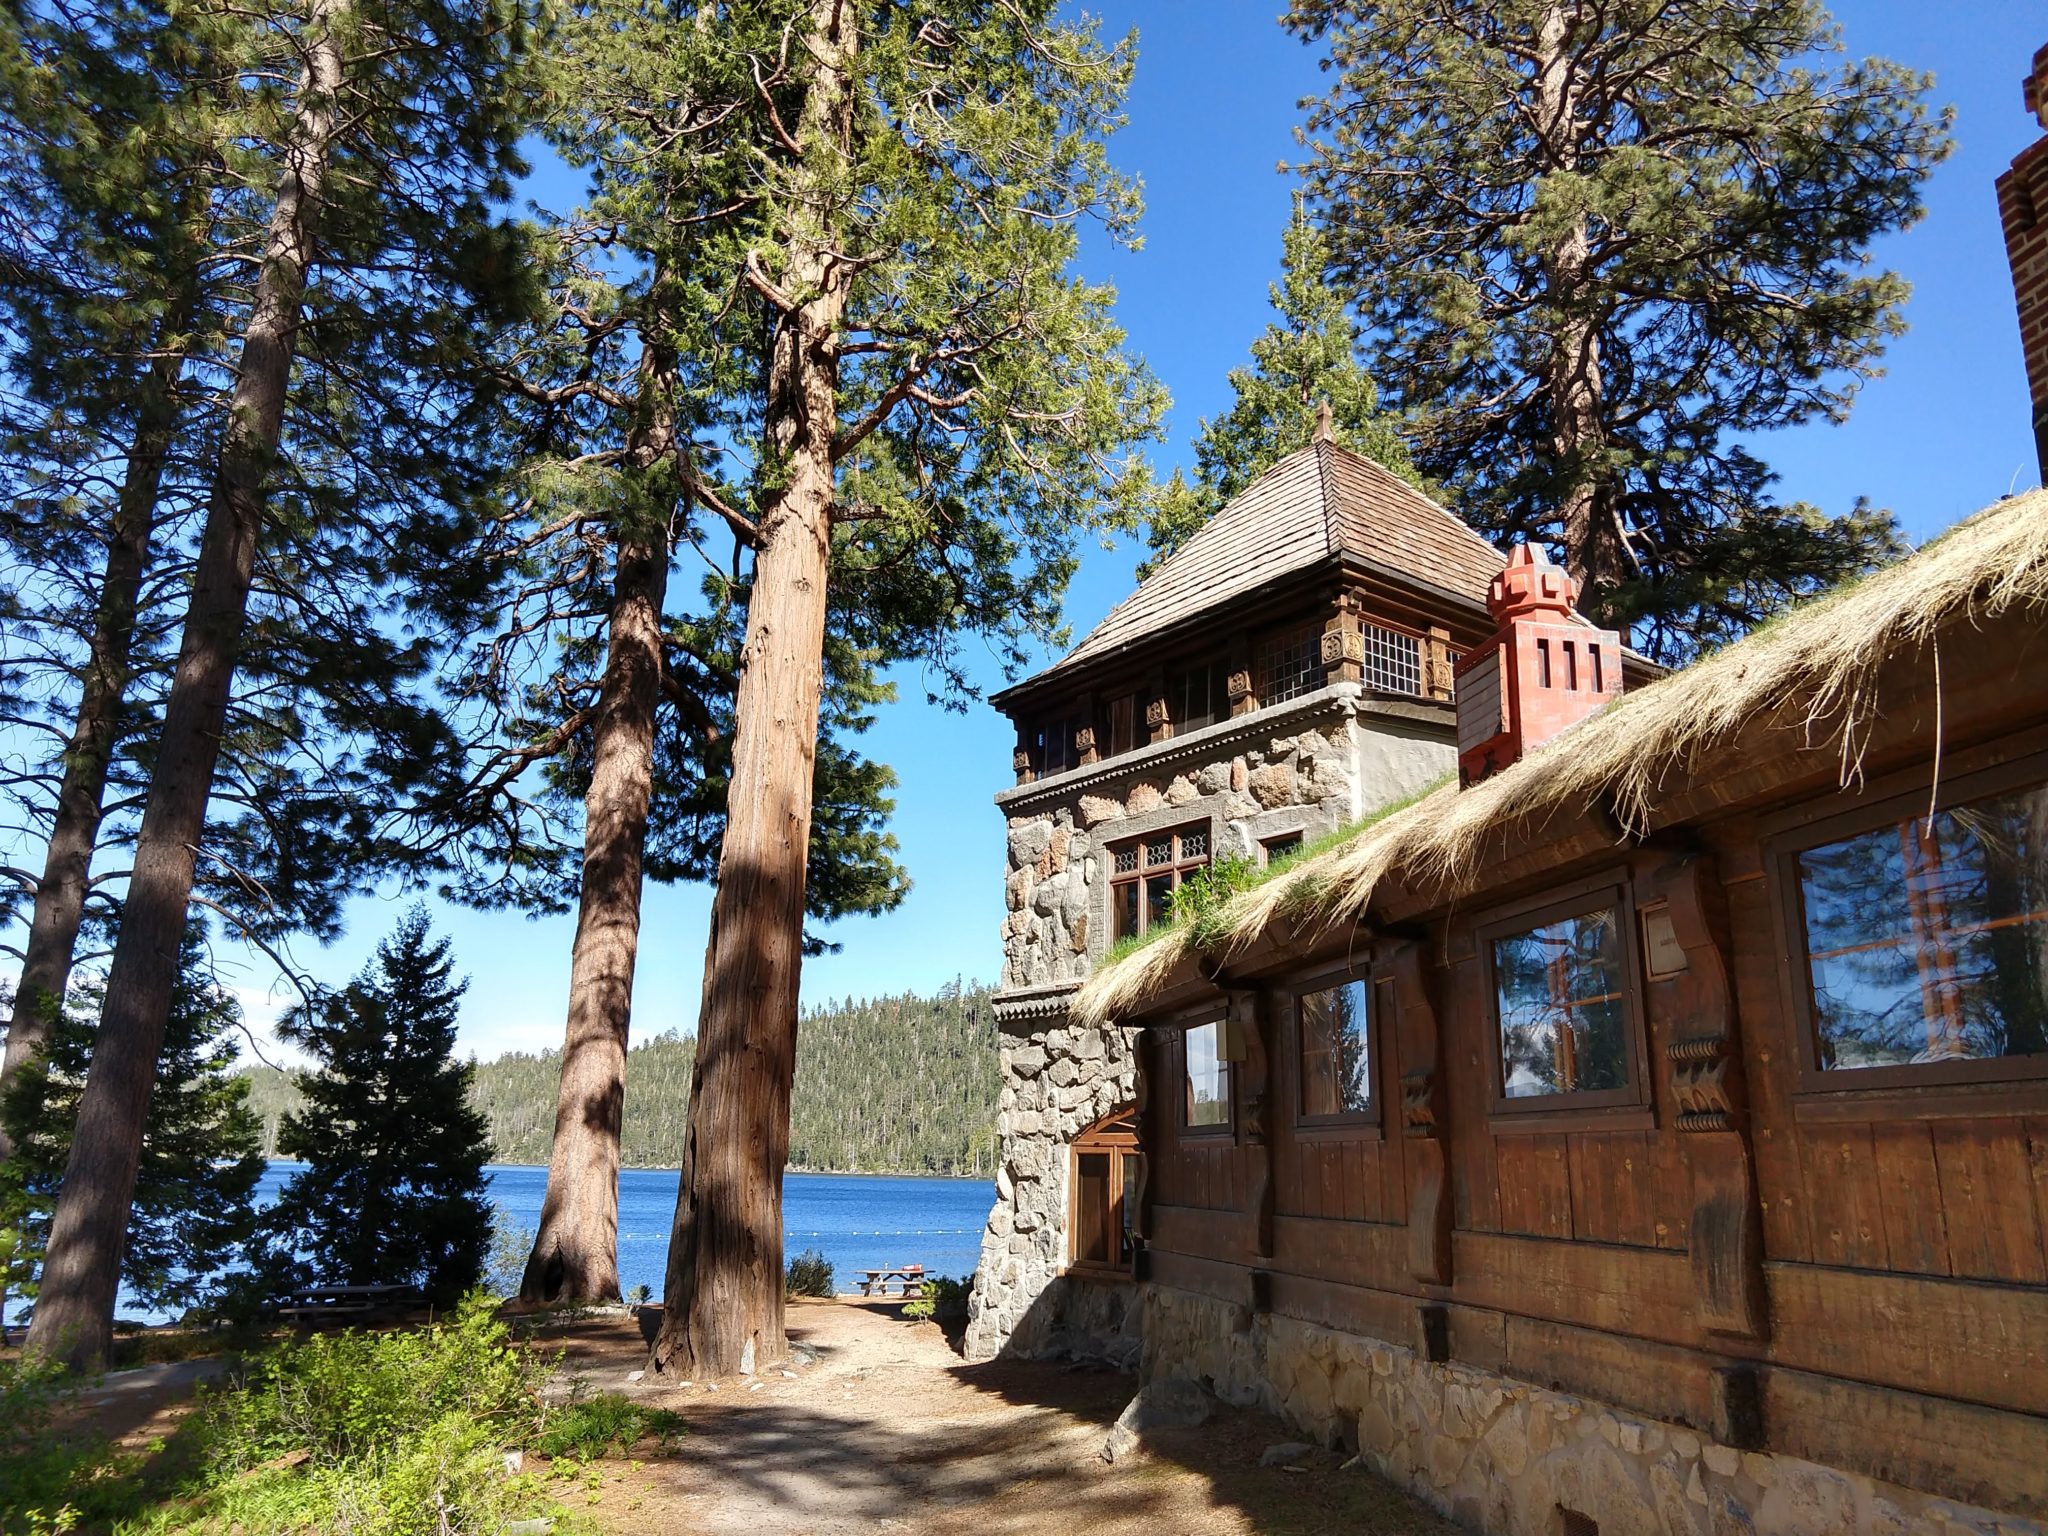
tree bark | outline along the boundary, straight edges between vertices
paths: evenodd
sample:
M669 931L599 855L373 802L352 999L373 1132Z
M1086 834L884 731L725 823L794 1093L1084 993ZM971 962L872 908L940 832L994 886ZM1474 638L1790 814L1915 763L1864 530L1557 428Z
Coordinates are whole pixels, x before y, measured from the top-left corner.
M616 1250L617 1192L623 1095L639 928L644 854L652 787L655 722L663 675L662 620L670 561L666 524L642 533L619 536L613 598L608 617L607 658L594 726L594 760L586 800L585 847L557 1112L546 1193L536 1239L522 1278L521 1299L531 1301L602 1302L620 1297ZM630 460L643 474L672 450L673 419L667 400L673 369L657 346L647 345L640 374L640 420Z
M807 79L797 136L811 170L799 176L786 212L784 290L797 301L782 309L769 346L765 425L782 480L763 506L736 707L733 772L711 921L712 929L677 1207L665 1281L663 1323L650 1357L654 1370L698 1379L754 1369L785 1356L782 1185L795 1057L807 856L823 663L834 483L833 439L838 423L838 349L849 278L834 243L835 179L817 167L850 151L857 38L853 8L840 0L811 0L811 33L799 53Z
M1603 596L1627 577L1627 559L1602 458L1605 450L1604 385L1597 318L1590 310L1590 237L1583 215L1553 243L1545 258L1546 306L1554 316L1552 352L1545 366L1545 387L1551 410L1551 451L1559 488L1558 515L1563 527L1568 569L1581 609L1597 610ZM1575 1L1547 8L1538 26L1537 104L1545 174L1568 174L1577 171L1580 86L1570 35L1579 18Z
M279 442L307 272L312 259L322 188L337 123L343 59L337 33L347 0L312 0L300 94L249 317L169 698L109 975L101 1022L50 1232L28 1352L84 1369L105 1361L143 1126L166 1023L252 578L271 469Z
M109 530L106 558L73 731L67 741L51 834L32 906L30 927L0 1070L0 1097L46 1044L52 1007L61 1006L73 965L124 698L131 676L136 619L165 462L181 414L177 392L185 357L171 345L191 323L196 301L189 292L157 328L159 356L142 378L132 441ZM10 1141L0 1126L0 1160L11 1154Z

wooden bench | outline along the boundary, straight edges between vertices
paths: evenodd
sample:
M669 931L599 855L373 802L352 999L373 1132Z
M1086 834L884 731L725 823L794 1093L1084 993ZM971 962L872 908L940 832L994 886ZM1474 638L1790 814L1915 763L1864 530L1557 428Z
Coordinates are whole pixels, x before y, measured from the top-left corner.
M301 1324L359 1320L411 1310L426 1305L425 1297L410 1284L370 1284L366 1285L327 1285L307 1287L285 1296L275 1308L277 1317Z
M907 1298L921 1295L925 1271L922 1265L913 1264L888 1268L866 1269L861 1284L861 1294L865 1297L900 1295ZM893 1292L888 1288L894 1283L900 1288Z

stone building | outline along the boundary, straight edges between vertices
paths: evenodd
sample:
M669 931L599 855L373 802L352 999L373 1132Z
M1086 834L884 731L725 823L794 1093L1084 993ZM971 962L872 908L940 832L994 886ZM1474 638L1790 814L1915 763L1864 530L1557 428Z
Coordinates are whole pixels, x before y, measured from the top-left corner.
M970 1311L967 1353L1087 1353L1134 1360L1138 1349L1128 1220L1143 1173L1131 1129L1137 1091L1128 1030L1074 1027L1068 1000L1107 952L1166 918L1176 889L1220 857L1265 864L1432 785L1454 771L1458 749L1452 673L1463 651L1491 631L1484 596L1503 558L1459 520L1377 465L1322 438L1268 471L1156 570L1064 659L994 699L1016 724L1015 785L995 797L1007 821L1006 917L996 1014L1002 1039L1001 1162Z

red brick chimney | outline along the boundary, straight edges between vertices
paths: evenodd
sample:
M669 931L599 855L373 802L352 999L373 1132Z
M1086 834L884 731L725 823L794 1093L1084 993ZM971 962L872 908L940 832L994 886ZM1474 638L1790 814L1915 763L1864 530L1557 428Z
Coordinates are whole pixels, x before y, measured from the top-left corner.
M1574 615L1574 583L1535 546L1517 545L1489 589L1488 607L1498 629L1485 644L1466 653L1455 670L1460 778L1466 786L1488 777L1618 697L1623 688L1619 632L1592 628Z
M2040 478L2048 484L2048 137L2043 137L2021 153L1996 183L2001 219L2012 273L2032 409L2032 421ZM2048 45L2035 53L2031 73L2022 85L2026 111L2048 130Z

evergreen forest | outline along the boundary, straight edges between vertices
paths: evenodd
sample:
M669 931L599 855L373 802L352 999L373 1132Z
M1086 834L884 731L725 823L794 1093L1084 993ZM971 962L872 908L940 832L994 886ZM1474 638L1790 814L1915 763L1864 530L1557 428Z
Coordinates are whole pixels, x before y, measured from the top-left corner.
M956 983L927 998L912 994L833 1002L806 1012L799 1032L788 1166L793 1170L993 1176L999 1060L988 988ZM560 1067L559 1052L513 1053L474 1066L471 1101L487 1122L494 1162L534 1165L547 1163ZM625 1167L675 1167L681 1147L695 1040L670 1031L639 1044L629 1052L621 1152ZM280 1123L300 1102L289 1075L261 1065L252 1071L250 1105L262 1122L264 1155L276 1156Z

